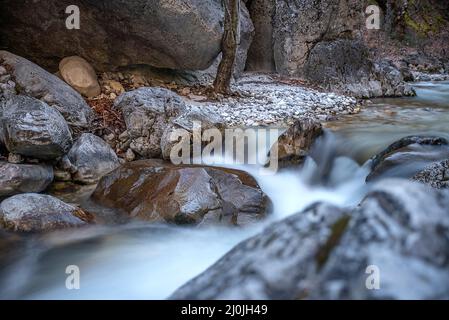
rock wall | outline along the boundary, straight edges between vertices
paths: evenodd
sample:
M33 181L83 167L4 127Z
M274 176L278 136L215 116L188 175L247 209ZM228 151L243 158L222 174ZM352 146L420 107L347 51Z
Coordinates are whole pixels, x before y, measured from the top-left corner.
M134 1L104 0L48 0L44 1L24 0L3 0L0 12L0 32L1 46L48 68L56 70L57 64L62 58L75 55L80 56L92 63L97 70L120 66L146 64L160 68L188 70L205 70L213 63L220 51L223 28L224 12L220 0L138 0ZM68 16L65 12L68 5L77 5L80 9L81 24L79 30L67 30L65 21ZM252 24L247 14L242 14L242 26L252 28Z
M392 67L398 70L417 67L419 71L447 72L447 67L445 62L448 58L449 41L445 30L449 20L447 1L381 1L325 0L316 1L308 0L253 0L247 2L256 30L256 34L248 55L247 67L248 71L269 71L302 78L326 89L362 97L413 95L412 90L403 84L404 80L414 80L400 72L392 72ZM366 17L365 11L369 4L377 4L382 9L380 30L368 30L365 25ZM401 55L412 57L401 63Z

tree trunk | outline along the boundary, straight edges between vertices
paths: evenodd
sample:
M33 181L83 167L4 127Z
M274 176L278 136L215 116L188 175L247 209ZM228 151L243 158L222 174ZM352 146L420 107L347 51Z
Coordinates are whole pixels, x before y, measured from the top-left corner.
M216 93L227 95L231 93L230 87L236 55L239 35L240 13L240 0L223 0L225 14L224 31L221 47L222 51L222 59L219 65L214 83L214 89Z

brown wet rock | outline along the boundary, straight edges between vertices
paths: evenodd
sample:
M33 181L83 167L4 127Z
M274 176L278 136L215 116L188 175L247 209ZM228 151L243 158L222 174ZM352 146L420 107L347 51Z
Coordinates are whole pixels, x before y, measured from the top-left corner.
M96 203L109 207L113 207L121 210L131 217L148 221L173 223L178 224L207 224L211 223L241 225L258 220L265 217L269 210L269 199L262 191L253 177L242 171L230 169L201 166L177 166L158 160L145 160L125 164L108 175L102 178L92 197Z

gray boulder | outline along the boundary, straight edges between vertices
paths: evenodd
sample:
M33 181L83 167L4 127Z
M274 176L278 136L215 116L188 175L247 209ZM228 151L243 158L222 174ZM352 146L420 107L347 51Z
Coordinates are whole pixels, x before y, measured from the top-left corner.
M223 29L224 11L220 0L137 0L133 1L107 0L94 1L82 0L75 2L81 13L81 27L78 31L66 29L66 21L65 8L75 3L69 0L52 0L39 3L30 0L22 1L5 0L3 4L3 9L0 15L0 30L9 30L1 33L5 45L43 65L53 67L64 57L78 55L86 59L98 70L129 65L146 64L156 67L183 70L202 70L208 68L219 54ZM243 27L251 23L248 15L242 15Z
M375 64L375 60L365 45L365 38L360 30L365 30L366 17L364 13L368 5L367 1L349 0L324 0L320 1L304 0L293 1L285 0L253 0L248 7L256 29L256 34L249 51L247 65L250 71L275 71L285 75L300 77L325 89L364 98L386 96L414 95L413 89L404 82L403 75L396 68L393 72L392 67L386 67L382 62Z
M68 125L62 116L57 110L50 107L44 102L27 96L15 96L6 103L0 119L2 125L0 137L10 152L33 158L48 160L59 158L68 152L72 144L72 137Z
M299 299L303 291L309 287L309 280L316 272L317 255L326 244L331 234L334 225L343 226L347 220L344 216L344 211L333 206L318 204L300 213L294 215L266 229L254 237L239 244L206 271L183 286L172 295L170 299L188 300L219 299L241 300L268 299Z
M449 193L433 190L426 186L402 180L391 180L375 188L352 214L353 218L339 245L332 253L321 272L315 288L310 295L312 298L327 299L417 299L449 299L449 215L447 209L449 205ZM378 287L372 287L375 283L369 277L374 272L378 272L379 280Z
M443 160L443 161L432 164L427 167L422 171L416 174L412 179L419 182L430 185L431 187L439 189L449 189L449 160Z
M22 193L36 192L37 193L45 190L53 180L53 170L52 166L42 165L14 164L5 162L0 162L0 198Z
M367 182L387 177L411 178L416 174L424 169L429 165L437 161L449 158L449 146L446 139L438 137L414 136L410 136L400 139L389 146L370 160L371 172L367 177Z
M131 141L131 149L138 154L144 157L150 158L162 156L160 147L161 139L165 129L171 120L183 113L187 112L187 107L181 98L173 92L169 90L161 88L140 88L136 90L122 94L114 103L114 108L120 109L123 114L126 125L128 135Z
M59 78L51 74L35 64L21 57L15 55L6 51L0 51L0 65L5 66L15 83L15 88L18 94L22 94L30 96L40 100L59 111L70 125L84 127L88 126L94 116L94 113L84 100L81 95Z
M273 225L254 237L239 244L210 268L177 290L170 298L175 299L403 299L449 299L449 217L447 210L449 203L449 193L434 190L426 186L404 180L392 180L373 188L359 207L352 210L339 209L329 205L319 204ZM379 289L373 289L368 271L377 270L380 278Z
M187 106L180 96L169 90L162 88L152 88L144 87L123 94L114 102L114 108L120 109L123 114L127 129L126 134L130 148L136 153L142 157L147 158L169 158L169 152L171 144L170 137L171 132L178 129L184 129L189 135L193 130L193 122L198 120L201 124L203 129L213 127L222 128L223 124L222 119L218 116L197 107L191 106Z
M67 155L73 169L73 179L78 182L89 184L95 183L104 175L112 171L120 165L119 159L112 148L102 139L90 133L83 133L74 144Z
M396 96L408 96L416 94L411 86L405 83L401 72L391 64L385 61L372 63L368 49L361 41L342 39L330 41L322 41L318 43L312 48L308 54L308 58L303 65L301 73L304 77L313 83L321 86L330 91L335 91L361 98Z
M0 205L0 224L5 230L24 232L30 232L49 231L59 229L84 226L90 221L89 215L85 213L81 210L65 203L54 197L47 195L28 193L14 196L3 201Z

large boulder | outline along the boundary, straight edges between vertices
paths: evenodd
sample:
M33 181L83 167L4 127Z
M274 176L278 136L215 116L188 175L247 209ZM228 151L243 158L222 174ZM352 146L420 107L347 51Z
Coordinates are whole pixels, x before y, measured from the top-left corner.
M222 120L220 117L195 106L187 106L180 96L169 90L162 88L154 88L144 87L123 94L115 101L114 108L119 109L123 114L127 129L126 133L127 143L133 151L142 157L147 158L169 158L170 134L178 129L184 129L189 135L193 130L193 122L196 121L200 122L203 129L214 127L223 128Z
M59 229L84 226L91 221L90 215L71 205L67 204L52 196L32 193L16 195L5 200L0 205L0 226L7 230L23 232L30 232L49 231Z
M15 164L4 162L0 162L0 198L22 193L36 192L36 193L44 191L50 184L53 180L54 175L52 166L44 165Z
M324 0L320 1L304 0L293 1L283 0L253 0L248 7L256 29L256 34L249 51L247 65L250 71L275 71L285 75L301 77L313 84L320 86L325 89L364 98L370 97L385 96L414 95L413 89L405 83L402 75L398 70L394 71L380 63L375 65L375 58L370 53L365 40L364 34L366 17L364 13L369 1L347 0Z
M449 204L449 193L434 190L425 186L403 180L392 180L387 184L379 185L373 188L359 207L352 210L344 210L329 205L319 204L273 225L254 237L239 244L210 268L177 290L170 298L175 299L445 299L449 298L449 232L449 216L446 209ZM379 271L379 288L374 290L376 282L371 281L372 271Z
M173 92L169 90L161 88L140 88L136 90L122 94L114 103L114 108L119 109L123 114L126 125L128 137L131 139L131 149L142 156L150 158L157 157L161 155L160 143L162 135L170 120L178 116L187 111L187 107L181 98Z
M148 221L173 223L178 224L200 224L219 223L231 225L242 225L263 218L268 212L269 200L251 176L242 171L218 168L197 166L175 166L169 163L155 160L144 160L125 164L102 178L92 196L94 201L105 206L120 209L130 217Z
M414 136L410 136L400 139L389 146L370 160L371 172L367 177L368 182L388 177L411 178L416 174L432 163L449 158L449 146L446 139L438 137Z
M133 1L107 0L94 1L86 0L53 0L42 2L5 0L0 15L0 25L1 35L6 46L45 66L56 67L56 62L65 57L75 55L81 56L93 64L97 70L128 65L146 64L160 68L191 70L202 70L208 68L219 54L223 32L224 10L220 0L137 0ZM75 4L80 8L81 28L76 30L66 28L66 20L69 15L64 13L67 7ZM242 15L242 27L251 23L248 15Z
M318 284L309 296L313 298L326 299L423 299L449 299L449 216L447 208L449 204L449 193L434 190L426 186L402 180L391 180L386 184L378 185L352 214L353 218L339 245L330 255L319 276ZM378 280L376 288L376 275Z
M67 155L67 157L70 162L70 170L73 174L73 179L78 182L89 184L95 183L104 175L112 171L120 165L119 159L112 148L102 139L90 133L84 133L75 142Z
M405 83L402 75L398 69L384 61L377 63L372 63L368 49L361 41L342 39L330 41L322 41L318 43L312 48L308 54L308 58L303 64L300 74L313 83L321 86L330 91L335 91L362 98L393 96L409 96L415 94L411 86Z
M2 131L0 137L10 152L33 158L48 160L59 158L68 152L72 144L72 137L68 125L60 113L55 109L48 106L45 102L26 96L15 96L7 101L0 116L1 127Z
M16 93L30 96L40 100L59 111L70 125L74 126L85 127L89 125L94 115L92 110L84 100L80 94L63 81L30 61L6 51L0 51L0 65L5 67L15 84Z
M328 239L332 233L333 226L344 226L347 220L344 216L344 211L336 207L324 204L319 204L269 227L257 235L239 244L206 271L177 290L170 298L183 300L224 299L236 300L271 299L299 299L302 291L308 287L307 279L315 273L316 258L322 247L326 245Z

